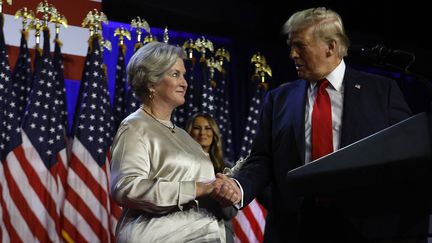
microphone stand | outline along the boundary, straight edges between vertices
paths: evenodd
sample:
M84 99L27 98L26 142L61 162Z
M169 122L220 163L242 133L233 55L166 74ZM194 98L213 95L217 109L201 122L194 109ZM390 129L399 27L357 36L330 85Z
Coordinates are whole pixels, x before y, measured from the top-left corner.
M395 78L403 87L408 85L408 80L412 79L419 83L418 87L420 87L421 93L420 95L424 93L425 102L429 102L428 106L425 107L413 104L413 109L416 108L422 111L425 109L432 112L432 89L432 77L422 74L418 71L412 71L412 68L416 60L415 54L411 52L403 50L391 50L379 44L371 48L367 47L361 47L361 48L354 46L350 53L354 53L354 58L350 60L365 68L378 68L384 71L398 73L401 77ZM417 92L409 92L413 97L412 101L414 102L419 101Z
M412 72L411 68L415 62L416 58L414 53L408 51L402 50L394 50L386 48L384 45L378 44L371 48L366 48L368 47L361 48L361 56L365 61L365 57L367 57L367 65L376 67L381 68L385 70L397 72L403 75L409 75L413 77L421 83L428 91L432 96L432 86L431 79L417 72ZM404 63L395 64L395 61L399 61ZM398 58L403 60L397 60Z

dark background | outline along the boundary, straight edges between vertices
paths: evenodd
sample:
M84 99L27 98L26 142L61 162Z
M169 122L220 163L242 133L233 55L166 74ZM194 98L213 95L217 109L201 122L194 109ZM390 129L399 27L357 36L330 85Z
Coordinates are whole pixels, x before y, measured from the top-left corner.
M169 29L227 37L233 38L240 53L244 49L246 54L260 51L267 56L276 76L284 79L289 76L282 74L290 66L288 58L288 49L285 43L285 38L280 33L280 28L293 12L306 8L323 6L333 9L341 15L353 47L350 53L352 57L356 56L360 47L373 47L378 44L383 45L392 50L404 50L416 55L416 63L411 67L412 71L431 76L432 72L428 60L431 53L430 43L431 39L427 37L432 29L430 20L431 14L426 6L426 2L414 1L381 1L377 0L349 1L336 0L316 1L252 0L220 0L216 1L194 0L185 1L159 0L149 0L145 1L137 0L102 0L102 7L110 20L129 23L134 16L142 16L151 26L162 27L168 26ZM275 82L285 82L288 80L279 80Z
M254 70L250 62L252 55L258 52L263 53L272 69L273 75L269 80L270 88L297 79L294 66L288 57L289 49L286 43L286 37L280 34L281 27L294 12L307 8L322 6L332 9L340 14L351 42L347 63L363 70L392 77L399 83L410 106L415 113L429 110L432 94L432 70L430 58L432 53L430 33L432 29L430 18L432 14L427 6L426 2L414 1L395 2L374 0L352 1L331 0L323 1L303 1L265 0L261 1L231 0L208 1L202 0L176 1L150 0L102 0L102 10L110 20L127 23L137 16L143 18L152 26L162 28L166 26L171 30L182 31L212 36L228 37L233 41L229 49L232 58L231 71L235 75L231 80L231 115L235 146L239 148L249 105L254 88L250 78Z

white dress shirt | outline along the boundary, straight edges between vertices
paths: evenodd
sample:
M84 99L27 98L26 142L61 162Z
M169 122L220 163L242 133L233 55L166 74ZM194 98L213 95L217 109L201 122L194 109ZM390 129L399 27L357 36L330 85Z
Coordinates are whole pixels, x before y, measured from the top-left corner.
M333 144L333 151L337 150L340 146L340 139L343 105L344 88L343 84L343 80L346 66L343 60L340 63L326 78L330 82L326 90L329 95L331 103L332 122ZM311 162L311 134L312 112L315 99L317 95L318 88L315 82L309 84L307 93L308 97L306 102L305 113L305 163Z

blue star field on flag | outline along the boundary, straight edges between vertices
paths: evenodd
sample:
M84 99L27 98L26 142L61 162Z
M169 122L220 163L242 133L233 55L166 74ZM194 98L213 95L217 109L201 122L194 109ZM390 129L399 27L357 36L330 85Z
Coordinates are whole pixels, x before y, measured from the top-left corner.
M19 98L17 99L18 113L20 120L23 115L26 106L28 101L28 97L32 86L33 74L31 68L31 60L28 48L27 41L28 32L22 30L20 48L18 58L13 71L12 76L15 95Z
M54 41L55 41L55 49L53 55L53 61L52 59L54 69L55 83L56 98L57 98L60 111L61 115L61 119L60 121L62 125L66 128L68 128L68 116L66 102L66 93L64 81L64 75L63 56L61 52L61 43L57 35Z
M101 166L106 162L106 156L112 141L114 134L114 118L112 114L109 95L107 87L107 80L103 63L101 46L99 42L101 37L95 34L91 39L91 49L87 59L84 76L81 85L83 85L82 90L80 86L81 98L80 103L77 104L76 122L74 134L86 148L96 162Z
M115 121L115 128L117 128L122 120L124 119L127 114L126 106L127 102L126 93L126 71L124 59L125 51L125 45L119 45L118 56L116 67L115 91L114 98L114 109L113 113Z
M258 86L255 93L251 101L248 117L247 118L245 132L243 136L243 139L240 150L239 159L245 159L249 155L253 141L255 137L258 125L258 120L260 112L262 106L262 102L266 92L266 90L263 86L259 85Z
M15 92L13 92L13 87L10 70L9 59L6 49L3 28L3 15L0 13L0 162L3 162L9 152L22 143L21 139L19 113L19 108L18 103L19 98Z
M62 119L62 114L60 108L60 103L57 96L54 69L50 56L49 29L44 30L44 43L43 54L41 57L40 69L34 74L33 85L30 93L29 100L23 119L22 126L33 146L36 150L44 163L49 168L57 163L57 153L65 147L64 132L64 127L61 123Z

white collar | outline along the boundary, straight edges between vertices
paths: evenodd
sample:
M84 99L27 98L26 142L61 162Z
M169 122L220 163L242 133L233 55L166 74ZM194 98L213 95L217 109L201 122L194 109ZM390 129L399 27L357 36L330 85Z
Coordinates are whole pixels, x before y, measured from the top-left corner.
M346 65L343 59L342 59L340 63L326 78L330 83L336 91L340 91L342 85L345 72L346 68Z

